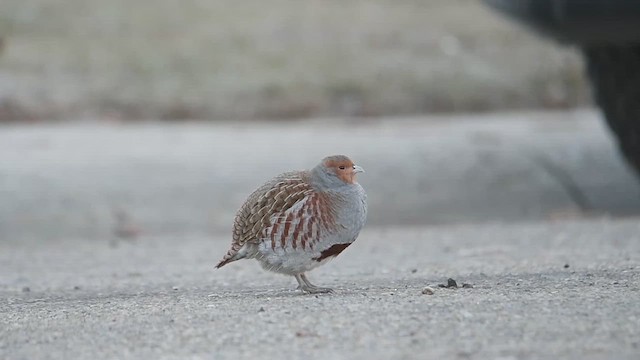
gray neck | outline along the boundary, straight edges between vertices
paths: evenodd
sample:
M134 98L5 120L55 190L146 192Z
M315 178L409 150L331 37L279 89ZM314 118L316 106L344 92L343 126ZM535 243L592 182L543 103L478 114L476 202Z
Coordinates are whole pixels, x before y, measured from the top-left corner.
M348 184L344 182L335 176L329 175L323 167L319 165L311 170L311 180L313 185L316 190L321 192L332 191L340 193L343 192L348 192L356 184Z

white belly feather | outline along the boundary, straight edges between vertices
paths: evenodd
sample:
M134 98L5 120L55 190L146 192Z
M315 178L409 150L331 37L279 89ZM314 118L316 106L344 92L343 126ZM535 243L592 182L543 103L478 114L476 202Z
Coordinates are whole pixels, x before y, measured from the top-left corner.
M272 226L265 230L264 236L257 245L256 258L266 270L293 275L303 273L313 269L327 262L333 258L356 239L365 223L367 214L366 195L360 184L354 184L348 192L340 194L341 202L333 214L334 224L329 228L316 218L322 218L314 212L313 203L309 196L298 202L284 213L275 215L271 219Z

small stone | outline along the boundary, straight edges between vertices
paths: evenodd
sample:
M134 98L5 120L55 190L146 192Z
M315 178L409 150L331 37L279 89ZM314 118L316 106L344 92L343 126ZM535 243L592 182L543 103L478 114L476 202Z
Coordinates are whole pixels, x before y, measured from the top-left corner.
M468 283L463 283L462 286L462 288L473 288L473 285Z
M265 311L264 307L260 307L258 311L259 312L265 312Z
M174 286L171 288L175 291L179 290L180 289L176 286Z
M74 286L74 288L72 289L76 290L80 290L81 289L80 286L76 286L78 285Z
M296 331L295 334L296 337L314 337L319 336L315 333L302 330L298 330L300 331Z
M417 271L417 269L413 269L412 268L411 273L416 273Z
M433 295L435 292L436 291L432 288L428 286L422 290L422 294L429 295Z
M452 288L457 289L458 287L457 283L454 279L450 278L448 278L446 286L445 284L438 284L438 287L445 288Z
M22 288L22 292L30 292L30 288L27 286L26 286Z
M564 266L565 269L569 268L570 266L567 262Z

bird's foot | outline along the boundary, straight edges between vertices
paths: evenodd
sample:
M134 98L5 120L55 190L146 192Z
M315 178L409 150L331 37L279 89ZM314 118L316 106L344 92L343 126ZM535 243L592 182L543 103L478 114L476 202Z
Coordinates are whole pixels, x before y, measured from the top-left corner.
M299 285L297 289L309 294L330 293L335 292L331 288L327 288L319 287L314 285L307 279L305 274L296 274L295 277Z
M305 293L310 294L330 293L334 293L334 290L330 288L321 287L313 286L309 286L305 284L300 286L296 289L300 290Z

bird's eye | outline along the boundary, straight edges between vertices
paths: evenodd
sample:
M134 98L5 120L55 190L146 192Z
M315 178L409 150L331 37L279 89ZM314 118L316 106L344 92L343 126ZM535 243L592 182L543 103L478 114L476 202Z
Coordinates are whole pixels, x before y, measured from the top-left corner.
M341 170L344 170L345 168L345 166L339 166L340 171Z

